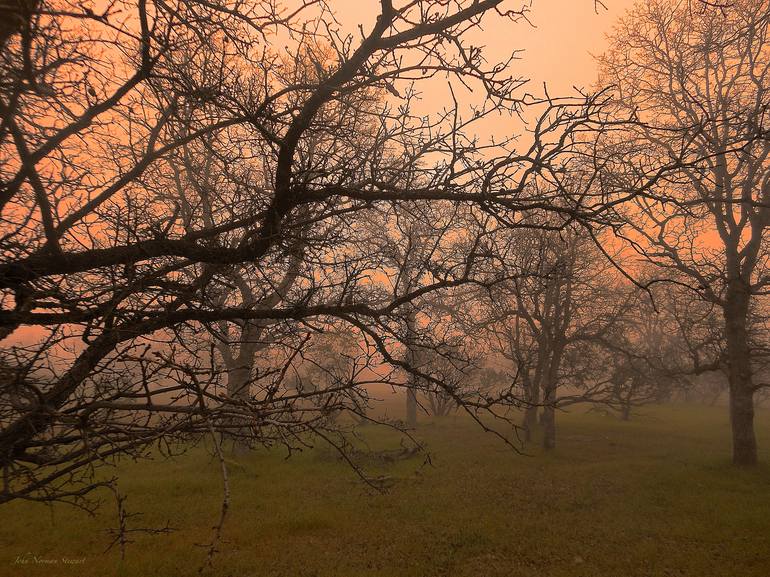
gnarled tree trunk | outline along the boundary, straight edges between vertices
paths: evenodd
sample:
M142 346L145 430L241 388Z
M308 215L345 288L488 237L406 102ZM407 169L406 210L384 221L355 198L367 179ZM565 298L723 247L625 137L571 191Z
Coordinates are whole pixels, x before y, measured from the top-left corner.
M537 414L540 403L540 387L538 382L529 377L529 371L524 371L524 384L526 405L522 423L524 442L532 442L533 432L537 425Z
M751 466L757 464L757 446L754 428L754 389L752 381L751 360L747 324L749 305L749 294L744 282L736 279L728 284L724 306L725 334L727 350L730 410L733 450L733 464L741 466Z
M255 343L242 343L240 354L235 358L226 359L227 381L227 396L236 403L249 401L250 393L251 370L258 347ZM248 440L251 436L249 430L249 424L245 422L233 422L234 427L230 436L232 440L232 450L234 455L244 455L251 449Z
M556 446L556 425L555 412L557 397L557 391L562 358L565 345L561 337L554 345L548 368L544 385L542 423L544 431L543 442L544 449L554 449Z

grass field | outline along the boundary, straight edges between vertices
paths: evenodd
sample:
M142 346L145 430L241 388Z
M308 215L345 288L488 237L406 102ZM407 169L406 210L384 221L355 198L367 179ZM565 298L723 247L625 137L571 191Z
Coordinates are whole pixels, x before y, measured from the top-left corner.
M375 466L396 481L386 494L374 494L329 449L320 447L283 460L284 453L255 452L231 466L232 508L224 528L222 549L207 576L469 576L650 576L733 577L770 577L770 412L758 412L757 423L763 466L751 471L734 470L729 464L728 422L725 408L657 407L628 423L594 413L560 415L560 448L546 455L533 448L530 456L518 455L462 418L451 417L421 425L419 435L428 444L433 466L423 466L423 457ZM217 463L200 449L174 460L126 464L120 468L120 488L128 495L127 510L144 514L129 521L134 526L156 527L168 522L178 530L164 536L136 534L123 562L117 549L104 552L111 539L106 530L115 524L114 504L110 501L93 519L71 508L15 503L0 508L0 575L173 577L198 574L207 550L195 544L209 543L219 512L222 486ZM384 433L370 431L374 443L385 443ZM72 565L61 562L63 558L83 561Z

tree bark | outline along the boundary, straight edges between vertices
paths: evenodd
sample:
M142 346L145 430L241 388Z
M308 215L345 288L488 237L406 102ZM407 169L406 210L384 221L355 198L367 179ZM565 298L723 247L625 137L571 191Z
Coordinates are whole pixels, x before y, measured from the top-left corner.
M548 450L556 448L556 430L555 407L560 367L564 348L564 343L560 342L555 345L549 365L546 384L545 385L543 399L544 407L542 415L542 423L544 430L543 447Z
M622 405L621 412L621 420L625 421L629 421L630 420L631 410L631 406L630 402L627 402Z
M543 447L548 450L554 449L556 446L556 432L555 409L553 404L545 405L542 415L542 422L544 430L543 443Z
M526 372L524 376L525 396L526 406L523 418L522 425L524 441L528 443L532 441L533 433L537 425L537 412L540 401L540 388L537 382L531 379Z
M412 388L408 388L406 394L406 423L407 427L412 428L416 427L417 423L417 400L415 392Z
M246 401L249 397L249 382L251 375L251 364L253 361L253 353L248 364L241 362L237 362L227 368L227 393L229 398L235 401ZM250 451L249 440L250 436L247 423L233 423L236 425L242 425L234 428L231 435L232 443L232 451L234 455L244 455Z
M39 0L6 0L0 3L0 49L5 49L6 45L12 36L28 27L39 7Z
M524 440L527 442L531 442L534 430L537 426L537 405L533 406L528 406L525 410L523 421L523 426Z
M754 466L757 462L757 446L754 428L754 390L752 381L751 360L747 324L749 305L749 296L747 287L741 280L729 282L726 293L724 310L727 351L730 410L733 450L733 464L740 466Z

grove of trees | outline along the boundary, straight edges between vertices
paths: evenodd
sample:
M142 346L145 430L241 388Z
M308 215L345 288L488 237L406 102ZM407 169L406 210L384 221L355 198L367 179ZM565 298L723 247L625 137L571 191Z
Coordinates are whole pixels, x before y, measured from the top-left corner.
M528 0L379 0L376 16L353 33L340 27L332 3L321 0L119 0L93 8L70 0L13 0L0 24L0 362L0 503L18 499L82 502L94 488L112 484L100 467L121 457L173 452L201 439L240 453L256 445L302 447L312 439L326 441L356 468L349 440L361 424L377 421L411 435L423 411L443 416L457 410L514 447L541 434L545 448L557 446L557 412L578 402L609 408L627 419L638 405L670 399L708 373L727 378L735 465L753 465L758 459L752 416L766 356L767 229L770 224L768 2L737 0L728 4L644 0L614 29L595 90L561 97L536 93L515 75L515 45L510 60L497 61L478 43L479 29L492 22L512 32L526 24ZM381 417L370 394L373 386L389 386L407 399L404 420Z

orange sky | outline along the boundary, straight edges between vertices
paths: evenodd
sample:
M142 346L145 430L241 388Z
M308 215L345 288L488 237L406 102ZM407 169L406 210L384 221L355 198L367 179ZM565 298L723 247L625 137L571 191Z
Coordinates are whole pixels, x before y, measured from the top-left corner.
M573 86L586 87L594 82L596 74L596 67L591 54L600 54L605 48L605 34L610 31L614 22L633 4L633 0L604 0L608 9L595 12L593 0L534 0L531 19L536 28L521 26L522 47L528 52L521 64L525 74L538 82L546 81L554 88L554 92L565 92Z
M545 81L553 95L562 94L570 90L572 86L587 87L593 83L596 75L596 67L590 53L600 54L605 46L605 34L610 31L613 23L633 4L633 0L604 0L607 9L594 10L594 0L533 0L529 16L533 27L524 22L516 24L499 24L499 18L488 18L489 25L480 40L485 44L489 55L502 58L513 50L521 48L526 50L513 73L530 79L538 87ZM353 30L361 23L366 31L371 27L379 7L379 0L333 0L331 4L337 12L338 18L346 29ZM508 8L517 8L528 0L509 0ZM393 2L397 7L401 2Z
M529 17L531 25L523 21L516 23L506 22L494 15L485 20L485 30L473 37L473 43L485 45L489 62L505 58L515 49L525 49L510 74L531 79L530 91L539 93L543 82L547 82L551 96L568 95L573 86L588 87L595 81L596 67L591 54L601 54L605 45L605 35L619 16L633 4L633 0L604 0L607 9L594 10L594 0L533 0ZM329 0L343 28L356 35L359 24L366 32L372 27L380 5L379 0ZM37 333L37 328L23 327L8 340L25 342L30 338L30 333ZM425 105L445 107L448 103L444 98L426 99ZM529 0L508 0L506 8L518 8ZM407 0L397 0L393 2L397 7Z

